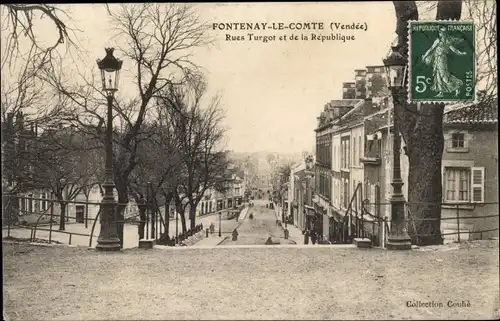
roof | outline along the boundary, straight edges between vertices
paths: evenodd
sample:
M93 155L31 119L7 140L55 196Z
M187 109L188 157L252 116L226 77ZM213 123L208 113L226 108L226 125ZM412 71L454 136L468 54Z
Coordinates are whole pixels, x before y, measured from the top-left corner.
M302 170L305 170L306 166L304 162L301 162L292 169L292 173L297 173Z
M301 181L304 180L306 175L305 174L305 169L302 169L296 172L294 172L294 177L299 178L297 179Z
M386 108L382 110L365 118L364 123L364 131L366 135L374 134L374 133L388 125L388 108ZM390 116L392 119L392 112Z
M498 103L490 103L483 103L467 105L459 108L447 111L444 115L444 124L494 124L498 123Z
M357 100L361 102L360 103L356 104L354 108L340 118L338 124L343 128L354 125L362 120L364 115L364 110L363 108L364 104L364 100L360 99Z
M345 110L344 113L341 117L342 118L351 113L355 108L363 105L364 99L340 99L338 100L332 100L325 105L325 111L335 109L333 108L338 108L342 110ZM328 127L337 122L339 118L331 119L329 121L321 122L315 130L317 132L322 130Z

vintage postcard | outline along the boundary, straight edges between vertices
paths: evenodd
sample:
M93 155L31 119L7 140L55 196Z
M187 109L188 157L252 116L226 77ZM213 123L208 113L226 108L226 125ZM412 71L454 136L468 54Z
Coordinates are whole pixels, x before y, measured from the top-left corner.
M1 96L3 320L355 320L498 319L500 315L499 271L498 126L496 4L493 0L431 1L376 1L239 3L1 3Z

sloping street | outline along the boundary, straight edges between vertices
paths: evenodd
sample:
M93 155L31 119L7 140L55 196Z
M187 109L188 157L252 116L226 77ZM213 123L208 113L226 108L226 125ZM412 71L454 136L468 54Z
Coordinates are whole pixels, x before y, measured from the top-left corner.
M281 244L294 244L293 241L284 238L284 233L281 227L276 225L276 220L275 211L265 207L266 202L262 201L256 201L254 206L249 208L246 217L237 230L238 234L237 240L233 241L231 236L219 245L221 246L226 245L264 245L270 236L273 242ZM251 215L254 218L250 218Z

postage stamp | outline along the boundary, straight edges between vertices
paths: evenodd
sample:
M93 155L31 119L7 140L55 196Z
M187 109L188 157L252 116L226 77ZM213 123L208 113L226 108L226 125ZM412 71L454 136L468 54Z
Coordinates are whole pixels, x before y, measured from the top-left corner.
M469 21L410 21L408 25L409 31L409 61L408 102L440 102L445 103L468 102L474 102L476 97L476 56L475 27L473 22Z

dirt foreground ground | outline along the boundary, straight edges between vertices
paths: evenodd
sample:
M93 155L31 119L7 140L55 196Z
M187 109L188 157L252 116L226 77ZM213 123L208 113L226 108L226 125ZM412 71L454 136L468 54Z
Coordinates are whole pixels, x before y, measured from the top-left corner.
M61 246L34 246L26 244L3 244L5 309L12 320L181 319L474 319L491 319L499 316L499 278L498 241L490 241L475 245L424 251L396 252L373 249L343 249L327 247L291 248L228 248L220 247L204 249L189 248L164 250L125 250L120 253L100 253L89 249ZM464 302L463 306L448 307L448 301ZM419 307L413 306L432 303L444 305L440 307Z

